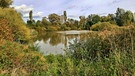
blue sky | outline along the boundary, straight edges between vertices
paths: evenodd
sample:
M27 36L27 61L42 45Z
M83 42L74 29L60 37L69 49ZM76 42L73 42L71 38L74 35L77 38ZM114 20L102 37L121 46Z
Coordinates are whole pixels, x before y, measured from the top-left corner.
M14 0L13 7L14 5L15 9L23 14L23 17L28 19L28 14L30 10L33 10L33 15L35 19L41 19L41 18L46 16L46 17L50 14L55 13L59 15L62 15L65 10L67 11L67 15L69 19L70 18L78 19L79 16L86 16L86 17L91 14L107 15L107 14L111 13L115 13L117 8L122 8L126 10L132 10L130 11L135 12L135 0Z

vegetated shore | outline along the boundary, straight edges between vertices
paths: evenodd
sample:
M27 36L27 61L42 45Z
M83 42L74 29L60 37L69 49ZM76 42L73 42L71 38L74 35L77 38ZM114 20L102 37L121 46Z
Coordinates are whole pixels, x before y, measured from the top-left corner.
M26 44L21 44L14 42L6 40L0 40L0 67L0 75L5 76L11 75L14 76L18 75L33 76L42 75L40 76L47 75L60 75L64 76L75 75L79 76L82 75L90 75L94 76L99 75L114 75L118 76L125 75L135 75L135 60L134 62L135 56L135 46L134 48L135 42L135 27L133 26L131 27L122 27L117 30L114 29L110 31L106 30L99 31L98 33L90 33L91 37L87 42L80 41L82 42L76 42L75 44L71 44L70 49L67 49L67 54L63 56L64 55L49 55L45 56L38 51L38 49L33 46L29 46ZM74 49L74 52L69 51Z
M51 22L45 20L41 21L37 21L37 23L35 23L32 19L32 12L31 14L29 24L26 25L22 19L21 15L13 8L3 7L1 8L0 9L0 75L3 76L23 76L21 75L28 76L74 76L134 76L135 74L135 26L133 18L132 12L128 11L124 12L121 14L122 9L118 8L116 12L116 16L115 19L113 14L111 14L105 17L101 17L97 15L89 15L87 19L87 26L86 24L84 28L85 18L80 19L80 25L78 25L78 21L75 21L71 19L63 25L60 25L58 21L59 21L59 16L55 14L51 14L50 20L54 19L55 17L58 19L55 24L55 21ZM66 49L66 55L49 55L45 56L41 53L40 53L38 48L33 46L34 45L29 45L29 40L30 40L37 34L38 34L35 30L36 30L40 33L42 33L41 30L46 30L50 31L57 30L72 30L75 29L89 29L93 31L99 31L97 32L90 32L90 38L86 41L75 41L74 44L70 44L69 49ZM31 34L30 29L34 29L34 30ZM65 33L69 34L72 32L67 32Z

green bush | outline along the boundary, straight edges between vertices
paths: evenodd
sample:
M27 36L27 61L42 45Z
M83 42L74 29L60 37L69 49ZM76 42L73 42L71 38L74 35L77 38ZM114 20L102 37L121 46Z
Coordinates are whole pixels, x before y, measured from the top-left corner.
M90 29L94 31L100 31L107 30L111 31L112 30L118 28L118 26L113 24L111 24L108 22L103 22L101 23L97 23L93 25L92 25Z
M71 56L74 56L72 57L80 60L84 60L82 59L87 60L91 60L92 59L97 60L99 56L103 57L108 55L110 50L110 45L107 40L105 40L100 36L97 35L93 36L95 35L90 35L90 38L88 40L84 41L78 41L80 42L76 41L75 42L75 43L70 45L69 47L70 49L69 48L69 53L71 53Z

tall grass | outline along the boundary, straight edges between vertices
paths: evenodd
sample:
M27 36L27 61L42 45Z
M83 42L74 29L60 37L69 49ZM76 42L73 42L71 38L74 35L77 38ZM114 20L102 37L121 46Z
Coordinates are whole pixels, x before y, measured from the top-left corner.
M70 48L70 57L76 61L82 61L87 64L89 68L93 69L93 72L89 71L91 73L87 74L86 72L87 75L98 76L96 75L105 76L134 76L135 74L135 60L134 62L135 56L135 27L133 26L129 26L131 27L122 27L110 31L106 30L98 32L99 33L95 35L91 34L91 38L86 41L80 42L76 42L76 43L71 45ZM86 67L85 65L84 67Z

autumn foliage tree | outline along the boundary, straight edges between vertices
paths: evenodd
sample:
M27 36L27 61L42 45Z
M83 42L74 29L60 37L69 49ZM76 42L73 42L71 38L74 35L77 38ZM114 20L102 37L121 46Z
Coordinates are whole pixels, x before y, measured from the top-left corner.
M0 0L0 7L4 8L8 8L12 3L14 1L10 0Z
M8 28L11 28L13 36L14 36L14 40L17 41L24 40L28 40L30 37L30 31L26 26L20 14L12 8L6 8L4 9L0 8L0 18L4 19L6 20L1 20L0 24L1 23L3 23L3 24L0 25L2 28L2 25ZM6 22L6 21L9 23L4 23L2 22ZM7 31L6 28L5 31Z

